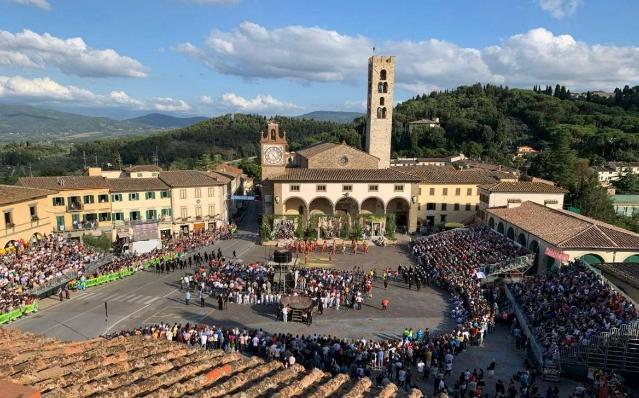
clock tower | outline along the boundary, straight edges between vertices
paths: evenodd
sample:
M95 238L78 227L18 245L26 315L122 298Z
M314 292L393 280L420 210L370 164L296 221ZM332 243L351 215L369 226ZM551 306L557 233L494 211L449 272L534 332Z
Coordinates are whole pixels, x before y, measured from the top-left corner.
M286 133L280 131L278 122L268 121L266 130L260 133L261 138L260 143L261 149L260 156L261 154L262 180L268 179L272 176L284 173L288 156L286 152Z

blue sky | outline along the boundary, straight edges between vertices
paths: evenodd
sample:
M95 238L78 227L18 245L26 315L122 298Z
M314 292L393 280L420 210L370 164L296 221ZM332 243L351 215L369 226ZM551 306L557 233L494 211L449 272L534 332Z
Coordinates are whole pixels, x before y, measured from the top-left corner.
M0 0L0 101L44 106L95 114L126 116L156 111L181 115L214 115L229 112L247 112L294 115L316 110L362 111L365 98L366 60L376 46L378 54L397 55L397 102L419 93L478 82L504 84L515 87L561 83L576 91L591 89L612 90L615 86L639 84L639 31L636 27L639 2L630 0L489 0L409 1L343 0L339 1L213 0L137 0L133 1L61 0Z

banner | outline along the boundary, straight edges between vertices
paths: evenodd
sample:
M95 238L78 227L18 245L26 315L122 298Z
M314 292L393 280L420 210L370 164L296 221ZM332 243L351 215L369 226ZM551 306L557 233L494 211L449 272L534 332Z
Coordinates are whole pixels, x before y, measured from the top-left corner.
M569 254L563 252L562 250L548 246L545 250L545 254L550 257L558 260L564 262L569 260L570 258Z

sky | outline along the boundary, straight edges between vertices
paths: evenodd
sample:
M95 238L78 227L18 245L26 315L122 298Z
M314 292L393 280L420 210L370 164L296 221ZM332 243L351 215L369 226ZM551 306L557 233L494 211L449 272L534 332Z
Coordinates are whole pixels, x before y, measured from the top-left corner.
M92 115L126 117L154 112L184 116L195 115L212 116L232 112L290 115L322 110L362 112L366 105L367 58L372 54L396 56L396 103L418 94L481 82L528 88L536 84L563 84L573 91L598 90L612 91L616 87L639 84L639 30L636 25L639 1L633 0L399 0L395 1L361 0L127 0L0 0L0 101L66 110Z

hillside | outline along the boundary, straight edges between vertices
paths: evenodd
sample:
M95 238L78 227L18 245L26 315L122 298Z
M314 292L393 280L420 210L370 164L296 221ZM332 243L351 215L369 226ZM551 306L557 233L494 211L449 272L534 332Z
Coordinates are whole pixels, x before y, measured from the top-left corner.
M341 123L349 123L355 121L353 120L364 115L363 113L353 112L326 111L315 111L302 115L296 116L296 118L305 119L310 119L318 121L325 121Z
M124 120L126 122L128 122L150 126L166 129L167 128L177 128L186 127L198 123L207 119L206 117L178 117L157 113L153 113L141 116Z

